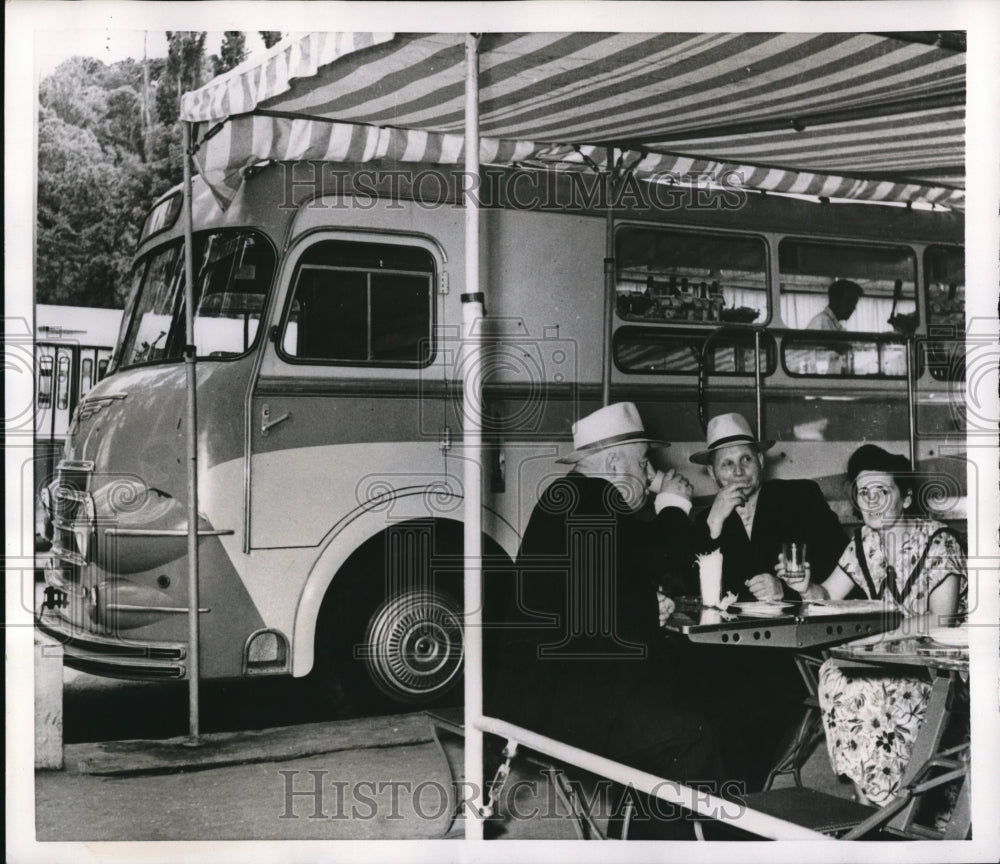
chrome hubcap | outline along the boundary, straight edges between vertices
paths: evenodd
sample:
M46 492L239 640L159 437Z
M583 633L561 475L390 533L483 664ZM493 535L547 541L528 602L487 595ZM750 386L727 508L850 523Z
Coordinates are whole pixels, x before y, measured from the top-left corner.
M445 595L430 591L411 591L388 599L375 612L366 631L363 658L370 677L382 692L398 700L415 701L440 695L458 680L464 654L464 642L457 604Z

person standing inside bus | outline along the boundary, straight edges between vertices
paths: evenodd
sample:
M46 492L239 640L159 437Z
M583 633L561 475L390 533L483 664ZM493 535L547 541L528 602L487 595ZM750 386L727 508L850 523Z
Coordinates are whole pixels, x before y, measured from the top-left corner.
M704 465L719 490L710 507L695 519L694 546L698 554L721 550L723 557L723 592L731 591L743 600L780 601L787 591L788 600L799 597L775 575L783 542L806 543L813 573L831 573L848 539L815 481L765 479L765 454L775 442L758 440L746 418L735 412L712 417L707 425L707 447L689 457L694 464ZM691 673L691 685L706 708L718 727L725 764L754 791L761 787L776 757L789 720L797 714L804 692L792 657L780 651L724 646L682 645L687 667ZM690 585L690 593L697 594L697 585Z
M517 589L505 620L490 711L497 716L572 745L681 783L718 783L722 775L715 741L704 717L682 706L670 682L674 671L660 626L674 605L659 589L670 570L687 567L691 559L690 530L691 485L673 472L656 471L649 463L648 447L669 445L649 438L633 403L616 403L600 409L573 424L574 451L559 461L574 467L544 490L530 517L517 558ZM691 839L691 823L662 802L638 797L640 813L630 824L629 839ZM626 795L621 793L608 831L619 836ZM651 496L653 514L646 513Z
M855 282L843 278L833 282L828 289L828 305L808 322L807 329L834 332L842 332L846 331L845 322L852 317L863 293L862 288ZM828 375L838 375L852 372L852 349L849 342L833 342L827 345L808 350L794 350L790 356L791 363L798 365L800 371Z
M863 294L863 290L860 285L850 280L838 279L828 287L828 305L810 320L807 326L808 330L845 331L844 322L851 318Z

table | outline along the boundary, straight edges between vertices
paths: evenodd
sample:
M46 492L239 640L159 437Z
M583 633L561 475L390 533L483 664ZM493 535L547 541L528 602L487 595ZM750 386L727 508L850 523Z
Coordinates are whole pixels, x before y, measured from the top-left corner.
M901 620L901 614L878 601L863 600L821 604L804 602L784 604L780 614L748 615L703 608L698 597L676 598L676 609L662 627L667 633L686 637L692 643L700 644L801 649L817 648L869 636L895 628ZM788 745L769 771L763 789L770 789L778 776L791 774L797 786L801 787L801 768L823 736L818 699L817 671L823 658L808 654L795 654L795 663L807 691L802 712Z
M942 737L951 715L956 691L968 679L969 661L967 648L938 645L926 637L909 637L862 646L837 646L830 652L840 660L859 665L896 666L925 669L931 677L932 687L925 717L917 733L909 763L901 779L901 794L910 789L911 797L886 826L890 829L911 837L927 836L936 838L940 835L915 823L921 789L931 768L943 769L945 778L961 778L961 786L952 816L943 839L965 839L971 826L971 815L968 776L968 744L941 750Z
M662 627L668 633L684 635L693 643L801 649L829 645L876 634L897 627L901 618L899 612L870 601L844 601L834 606L802 602L789 604L781 614L763 616L723 612L702 607L697 597L681 597L676 600L677 608Z

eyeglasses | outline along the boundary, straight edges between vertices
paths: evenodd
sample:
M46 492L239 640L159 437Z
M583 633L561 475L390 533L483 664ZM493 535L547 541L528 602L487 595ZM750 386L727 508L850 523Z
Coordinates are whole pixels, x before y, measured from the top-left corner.
M875 501L887 499L897 492L896 487L891 487L881 484L872 484L862 487L856 487L855 492L858 499L863 499L871 501Z

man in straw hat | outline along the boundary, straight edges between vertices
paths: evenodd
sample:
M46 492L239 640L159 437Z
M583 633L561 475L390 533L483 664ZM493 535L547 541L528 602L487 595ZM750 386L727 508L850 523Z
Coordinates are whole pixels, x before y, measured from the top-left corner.
M695 523L695 552L703 553L721 550L723 557L723 591L731 591L744 600L781 600L787 588L775 574L783 541L806 543L812 572L830 574L846 544L846 536L815 482L808 480L765 480L765 454L776 442L757 439L745 417L735 412L712 417L707 426L707 447L689 457L693 463L704 465L719 489L710 508L698 516ZM790 718L795 717L805 693L791 656L782 651L735 649L730 646L680 646L693 691L717 726L725 765L753 791L760 788L776 759ZM789 598L798 596L788 588Z
M710 508L696 520L696 552L707 552L721 549L723 556L723 591L732 591L743 599L780 600L785 592L783 583L774 575L783 542L806 543L812 573L830 574L846 544L846 535L815 482L808 480L764 480L765 454L774 444L773 440L758 441L745 417L737 413L728 413L711 418L707 430L707 447L691 456L690 461L705 466L719 490Z
M491 712L517 724L587 750L679 782L717 784L721 771L713 738L702 716L679 705L679 692L670 686L672 670L660 624L674 604L658 591L670 569L689 567L691 485L675 473L656 470L649 463L648 448L669 446L648 436L633 403L616 403L597 410L573 425L574 451L557 461L574 467L543 491L525 530L517 561L518 596L506 622ZM690 838L692 824L664 803L635 796L640 811L628 830L629 838ZM620 820L626 795L621 794L609 830L620 837ZM644 505L653 497L652 514Z

